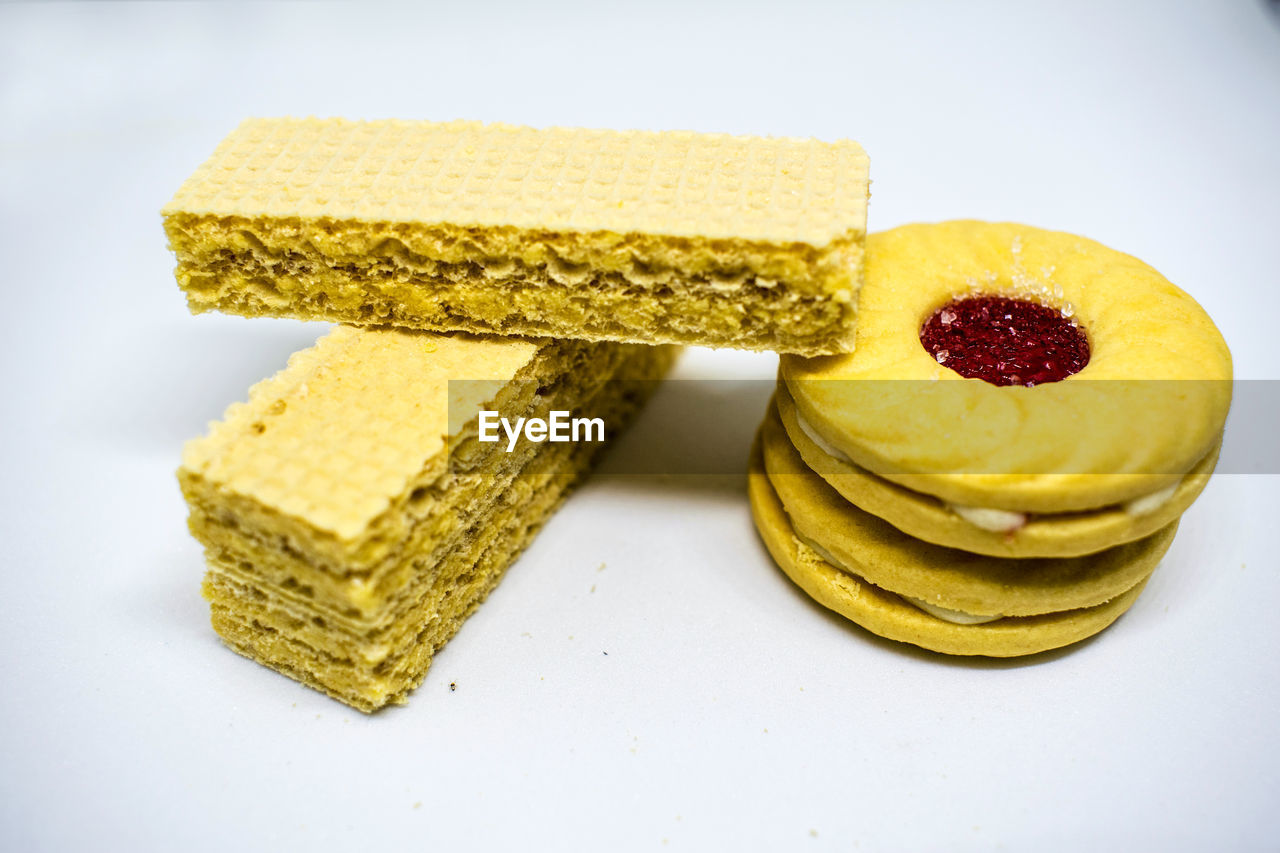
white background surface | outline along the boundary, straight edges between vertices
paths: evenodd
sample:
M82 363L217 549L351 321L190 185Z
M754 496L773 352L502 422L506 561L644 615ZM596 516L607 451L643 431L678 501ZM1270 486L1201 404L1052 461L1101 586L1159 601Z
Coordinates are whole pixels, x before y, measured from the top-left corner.
M955 217L1005 218L1082 233L1144 258L1205 304L1234 350L1237 377L1280 379L1275 353L1280 297L1274 265L1280 206L1280 27L1260 2L1207 3L899 4L897 11L792 4L776 10L741 3L691 10L678 5L420 8L315 5L79 4L0 6L0 175L4 297L0 685L0 849L922 849L1262 849L1280 838L1278 477L1219 476L1187 516L1170 554L1133 611L1095 642L1020 663L955 662L876 639L811 603L775 569L753 533L742 482L597 477L578 492L449 646L409 704L368 718L227 651L212 633L198 588L203 565L173 476L182 442L320 333L320 326L188 314L172 276L157 209L242 116L284 114L483 119L542 125L667 128L858 138L872 155L872 227ZM672 446L744 459L765 397L730 393L691 419L660 397L619 453L643 454ZM771 377L773 356L697 351L685 357L683 375Z

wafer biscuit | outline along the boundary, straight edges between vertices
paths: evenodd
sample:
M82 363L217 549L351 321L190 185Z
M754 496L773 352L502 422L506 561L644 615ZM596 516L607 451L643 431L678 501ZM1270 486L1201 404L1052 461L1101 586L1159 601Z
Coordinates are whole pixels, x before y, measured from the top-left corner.
M234 405L208 435L188 444L178 476L191 510L189 527L205 547L209 568L204 585L215 629L233 649L366 712L403 700L425 675L433 655L488 593L604 444L518 442L514 448L478 440L477 409L490 407L506 416L546 417L553 409L604 420L609 437L624 425L674 358L673 347L519 340L341 327L292 359L288 368L252 389L248 403Z
M178 259L176 275L193 311L218 310L250 316L283 316L430 329L653 343L685 343L816 355L849 351L860 283L868 185L867 158L857 143L702 134L530 128L472 123L285 119L247 119L187 181L163 211L169 242Z

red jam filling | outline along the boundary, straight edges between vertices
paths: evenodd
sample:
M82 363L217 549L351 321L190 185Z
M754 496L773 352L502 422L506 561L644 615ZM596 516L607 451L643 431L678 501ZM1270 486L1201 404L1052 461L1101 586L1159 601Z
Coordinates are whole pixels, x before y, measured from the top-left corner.
M1061 380L1082 370L1090 360L1090 346L1082 328L1056 309L1034 302L999 296L985 295L955 300L939 309L925 322L920 331L920 341L938 363L967 378L977 378L998 386L1021 385L1027 387Z

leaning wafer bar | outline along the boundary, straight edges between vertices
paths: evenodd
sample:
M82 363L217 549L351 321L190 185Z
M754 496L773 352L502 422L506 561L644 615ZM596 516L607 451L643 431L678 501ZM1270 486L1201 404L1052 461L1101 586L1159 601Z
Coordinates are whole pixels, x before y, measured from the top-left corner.
M529 128L469 122L353 121L283 118L246 120L187 181L163 211L169 242L178 259L176 275L193 312L216 310L249 316L281 316L411 328L649 343L682 343L816 355L850 351L861 274L868 188L868 158L857 143L690 133Z
M189 527L205 547L208 569L204 584L215 629L233 649L366 712L400 701L424 678L432 658L494 586L604 445L596 442L480 442L477 413L483 407L510 417L545 417L555 409L603 421L607 438L622 428L675 357L675 348L605 343L532 341L341 327L292 359L288 368L252 389L248 403L234 405L208 435L187 444L178 478L190 508Z

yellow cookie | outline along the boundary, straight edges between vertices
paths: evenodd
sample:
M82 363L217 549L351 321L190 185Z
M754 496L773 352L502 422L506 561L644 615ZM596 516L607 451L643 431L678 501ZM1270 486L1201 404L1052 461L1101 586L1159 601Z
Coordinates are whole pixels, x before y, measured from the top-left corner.
M816 358L781 357L781 374L802 416L824 440L858 465L898 484L959 506L1018 512L1053 513L1095 509L1140 499L1173 487L1212 451L1219 439L1230 402L1231 359L1225 343L1205 312L1188 296L1143 262L1081 237L1018 225L962 221L903 227L869 236L854 353ZM927 324L946 323L965 302L1011 304L1048 310L1066 328L1049 330L1056 334L1077 330L1086 342L1083 368L1062 379L1024 387L961 377L948 350L928 351L920 336Z
M1025 655L1065 646L1096 634L1114 622L1137 599L1146 579L1103 605L1035 616L1005 618L984 624L962 625L936 618L904 600L832 565L797 538L782 504L764 472L759 440L753 448L749 476L749 494L755 523L770 553L788 576L818 602L880 636L948 654L1005 657Z
M947 610L978 617L1027 616L1095 606L1115 598L1148 577L1169 546L1177 526L1176 521L1143 539L1084 557L1021 559L991 557L933 545L913 538L847 501L807 467L790 441L775 412L771 411L760 430L765 471L789 518L796 537L833 564L883 589Z
M1029 515L999 512L991 519L956 509L936 497L907 489L826 451L811 438L812 427L801 423L786 385L780 382L776 395L777 410L790 442L803 458L804 463L851 503L905 533L931 543L997 557L1077 557L1146 537L1176 520L1195 500L1206 485L1219 455L1220 442L1158 504L1145 506L1141 501L1073 513Z

